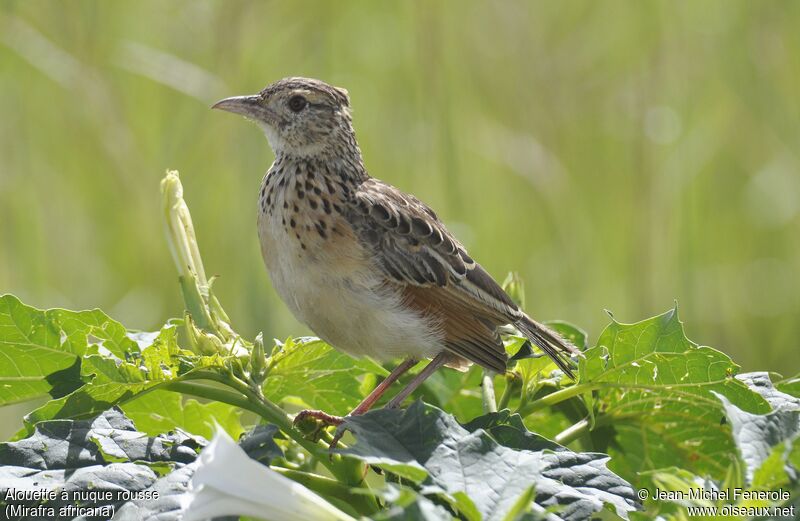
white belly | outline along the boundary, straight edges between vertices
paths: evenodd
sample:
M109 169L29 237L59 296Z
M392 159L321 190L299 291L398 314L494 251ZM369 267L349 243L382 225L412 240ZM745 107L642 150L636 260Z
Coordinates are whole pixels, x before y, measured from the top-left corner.
M306 324L318 336L338 349L354 356L369 356L379 360L412 356L419 358L432 357L443 349L442 335L436 324L404 305L397 288L386 284L380 273L374 268L366 251L343 238L323 240L313 234L307 239L304 235L305 250L292 232L287 232L281 221L280 212L267 216L262 214L259 220L259 231L263 256L274 287L297 319Z

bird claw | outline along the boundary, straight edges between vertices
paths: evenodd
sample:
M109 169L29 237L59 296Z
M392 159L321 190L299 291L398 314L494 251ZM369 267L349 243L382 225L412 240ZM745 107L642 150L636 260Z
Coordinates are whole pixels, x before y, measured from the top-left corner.
M339 441L343 437L347 430L346 426L340 423L337 427L332 440L329 445L329 451L332 452L337 446Z

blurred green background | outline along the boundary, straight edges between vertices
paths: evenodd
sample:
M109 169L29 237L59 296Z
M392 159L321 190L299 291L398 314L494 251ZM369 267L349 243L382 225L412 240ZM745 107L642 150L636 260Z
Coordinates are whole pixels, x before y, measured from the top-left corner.
M501 280L509 270L519 271L526 283L529 312L542 319L565 319L584 326L594 340L612 312L621 321L635 321L666 310L677 299L690 339L727 351L748 370L769 369L793 375L800 367L800 124L800 2L735 1L353 2L126 1L3 1L0 8L0 292L11 292L36 307L101 308L130 327L152 329L183 311L174 269L163 235L158 184L166 168L180 169L209 274L218 274L217 292L240 332L278 338L308 332L290 316L271 288L260 258L255 229L257 187L273 156L260 130L238 117L208 109L221 97L256 92L268 83L290 74L317 77L350 90L358 135L370 173L428 201L490 272Z

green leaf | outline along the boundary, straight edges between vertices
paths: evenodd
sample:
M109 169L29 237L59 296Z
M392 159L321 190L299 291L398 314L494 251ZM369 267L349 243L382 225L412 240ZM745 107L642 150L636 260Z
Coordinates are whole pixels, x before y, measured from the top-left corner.
M26 418L28 433L36 422L52 419L77 419L90 418L115 405L123 404L197 369L224 369L231 357L218 354L201 356L179 348L176 341L176 325L181 321L172 321L156 333L131 333L99 310L76 312L57 309L42 311L23 305L15 296L0 296L0 406L49 394L53 399L30 413ZM214 411L218 420L230 428L232 435L240 430L221 406L202 407L195 402L175 411L199 417L208 415L202 410ZM210 427L206 426L203 432L210 433Z
M571 343L580 350L583 351L588 348L588 335L586 331L579 327L569 322L565 321L556 320L546 322L545 324Z
M767 413L770 407L766 400L734 377L740 368L726 355L709 347L699 347L686 338L675 309L664 314L635 324L612 323L602 332L596 346L586 351L580 363L579 384L596 389L595 405L617 432L611 451L613 458L612 467L632 479L641 471L677 465L700 475L709 475L720 480L736 454L729 426L724 421L724 411L714 393L725 396L738 407L754 413Z
M368 373L375 373L386 377L388 373L384 368L368 359L355 360L337 351L320 339L288 339L277 354L273 355L263 389L265 396L272 401L289 401L302 407L320 409L332 414L344 415L354 408L363 398L358 378Z
M752 488L758 490L776 490L785 486L790 482L790 478L787 472L787 459L788 453L786 444L781 443L774 447L769 455L763 459L761 466L754 470L751 485Z
M517 501L508 512L503 520L504 521L516 521L524 514L530 511L535 497L535 486L531 486L527 491L521 494Z
M529 493L532 486L536 489L536 503L542 506L562 506L557 519L582 520L601 510L606 502L612 505L622 518L637 507L634 492L630 485L606 468L607 456L593 453L576 453L566 450L518 450L501 444L487 432L479 428L472 432L458 424L453 417L434 407L416 401L407 411L381 409L347 419L345 424L355 435L357 442L344 452L384 469L421 483L425 490L438 488L451 497L461 493L466 494L485 520L502 520L516 505L521 495ZM512 443L523 444L527 439L538 445L538 440L527 437L516 418L504 424L521 431L520 435L511 437ZM496 416L472 425L483 424L494 430L501 424Z
M92 417L114 405L124 403L143 393L154 389L160 385L174 380L186 370L185 363L192 354L177 347L174 326L165 326L154 340L152 345L142 350L138 356L126 355L127 361L99 354L84 356L81 370L82 378L89 382L66 396L50 401L27 415L25 420L29 428L36 422L53 419L80 419Z
M136 343L126 336L125 328L99 310L77 312L58 309L43 311L23 304L13 295L0 296L0 406L45 396L49 393L54 399L67 394L83 384L80 374L80 357L97 352L101 349L122 358L126 353L139 351Z
M445 368L436 372L428 378L416 394L427 402L447 410L460 420L466 421L483 413L480 385L483 372L482 368L474 363L466 372ZM411 380L412 374L402 378L396 385L399 390Z
M800 374L795 376L778 382L776 386L778 390L784 393L789 394L795 397L800 397Z
M520 374L524 382L526 387L530 384L535 384L541 379L548 377L554 371L558 369L556 365L550 357L540 351L534 351L532 344L526 337L508 336L505 342L505 348L508 355L510 355L509 362L509 368Z
M121 461L171 462L188 463L195 460L197 452L204 442L182 433L149 437L137 431L131 421L118 409L112 409L89 421L53 420L37 424L33 433L30 437L14 442L0 443L0 465L18 466L42 470L67 469Z
M468 521L481 521L483 516L473 501L464 491L460 491L450 494L441 489L438 493L452 508ZM437 488L435 487L428 488L431 492Z
M787 461L793 466L795 470L800 471L800 442L795 441L793 445L792 449L787 458Z
M156 390L140 396L121 406L126 415L136 424L138 429L150 435L166 432L178 428L195 435L211 439L218 424L234 439L238 439L244 431L240 422L241 410L236 407L219 402L201 403L193 399L186 399L174 392Z

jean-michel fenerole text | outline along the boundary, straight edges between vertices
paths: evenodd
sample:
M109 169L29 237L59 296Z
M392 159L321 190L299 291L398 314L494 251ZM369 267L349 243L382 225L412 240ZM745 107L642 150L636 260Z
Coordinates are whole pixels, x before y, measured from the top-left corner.
M653 491L652 499L664 501L694 501L699 500L720 502L737 503L741 501L760 500L774 502L784 502L790 500L790 492L781 489L773 490L751 490L739 488L721 489L710 489L699 487L682 490L664 490L657 488Z

